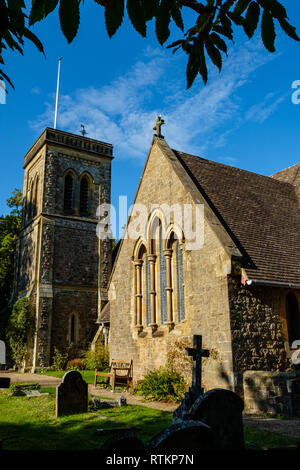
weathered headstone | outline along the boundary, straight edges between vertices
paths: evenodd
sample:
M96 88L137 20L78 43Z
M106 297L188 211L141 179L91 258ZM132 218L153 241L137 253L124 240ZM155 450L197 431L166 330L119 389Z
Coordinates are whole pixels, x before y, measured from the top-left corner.
M6 377L0 377L0 388L9 388L10 386L11 379Z
M215 449L215 440L213 432L209 426L199 421L194 421L183 421L180 423L174 424L162 431L147 443L147 449L154 453L181 452L189 451L210 450Z
M56 417L72 414L81 413L87 412L88 408L88 385L83 379L81 375L78 371L69 371L63 376L62 383L57 387L56 396Z
M243 449L244 447L243 425L242 414L244 406L243 400L235 393L229 390L221 389L213 389L198 397L190 408L188 415L185 416L185 419L195 421L201 421L210 427L214 434L215 438L215 444L217 448L222 450Z
M5 342L1 340L0 341L0 364L6 364L6 349Z

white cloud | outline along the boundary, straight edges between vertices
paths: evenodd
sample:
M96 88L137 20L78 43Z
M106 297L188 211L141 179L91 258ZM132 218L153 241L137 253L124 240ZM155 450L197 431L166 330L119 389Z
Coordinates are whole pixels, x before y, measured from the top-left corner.
M67 131L80 133L80 124L85 124L89 137L110 142L114 145L116 156L124 158L145 158L153 133L152 129L157 114L161 113L166 123L162 131L171 147L201 155L207 148L224 146L231 132L243 123L240 102L237 91L252 79L251 74L273 57L266 54L254 43L247 43L238 48L232 49L220 75L214 68L210 69L210 82L205 88L199 78L190 90L185 90L184 73L186 58L182 56L177 57L170 55L169 51L147 48L143 55L143 60L138 60L125 75L119 77L109 84L98 88L92 86L85 89L78 89L70 95L61 95L59 104L58 127ZM54 96L50 96L52 101L45 103L45 112L30 124L36 132L41 132L45 126L52 125ZM263 120L267 118L280 102L280 98L267 107L258 105ZM253 106L246 115L246 119L250 119L256 114ZM271 95L266 100L272 100Z
M276 111L278 107L291 93L285 93L277 98L275 98L276 94L272 92L272 93L267 94L263 101L254 105L247 111L245 116L246 120L257 122L261 124L272 114Z

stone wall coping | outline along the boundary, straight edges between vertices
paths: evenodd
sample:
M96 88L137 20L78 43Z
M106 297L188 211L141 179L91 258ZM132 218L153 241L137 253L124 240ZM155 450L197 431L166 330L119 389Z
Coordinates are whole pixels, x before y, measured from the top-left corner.
M32 159L45 144L55 144L61 146L79 150L91 154L97 155L111 159L113 159L113 148L112 144L85 137L59 130L54 129L47 127L26 154L24 158L24 169Z

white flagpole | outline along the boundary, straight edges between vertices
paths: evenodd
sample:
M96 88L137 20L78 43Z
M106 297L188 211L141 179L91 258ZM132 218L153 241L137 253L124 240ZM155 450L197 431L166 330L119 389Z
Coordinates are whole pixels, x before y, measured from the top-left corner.
M59 87L60 81L60 71L61 57L59 57L58 64L58 71L57 82L56 99L55 107L54 124L54 129L56 129L57 118L58 104Z

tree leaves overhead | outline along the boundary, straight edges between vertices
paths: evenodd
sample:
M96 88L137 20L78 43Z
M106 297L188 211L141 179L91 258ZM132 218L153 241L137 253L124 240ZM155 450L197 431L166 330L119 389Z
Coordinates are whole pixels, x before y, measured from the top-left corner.
M105 21L107 32L110 38L114 35L117 30L121 25L123 20L124 12L124 0L114 0L111 5L105 7Z
M79 25L80 19L79 4L79 0L60 0L59 13L59 17L60 21L61 29L66 38L69 43L73 40L77 33Z
M198 73L206 84L208 79L208 71L207 62L210 62L221 71L223 62L223 54L227 55L229 42L234 40L234 35L241 26L248 37L252 38L260 25L261 40L269 52L275 52L276 27L280 27L290 38L300 41L295 28L289 23L286 9L279 0L94 0L99 6L105 8L105 26L110 39L122 24L126 8L127 15L136 31L145 38L147 33L147 22L155 20L155 29L158 42L163 46L173 32L172 25L176 25L183 33L183 38L178 38L168 46L174 52L181 50L188 55L186 74L188 88L192 85ZM24 38L29 39L39 50L43 52L42 44L29 28L37 22L41 21L58 7L61 30L69 43L77 36L80 20L80 9L85 5L84 0L31 0L31 6L29 15L25 14L26 8L24 0L0 0L0 64L4 64L3 53L5 49L16 50L23 54ZM194 13L194 24L185 31L183 18L185 12L190 12L188 21ZM12 85L8 76L0 68L0 77Z

